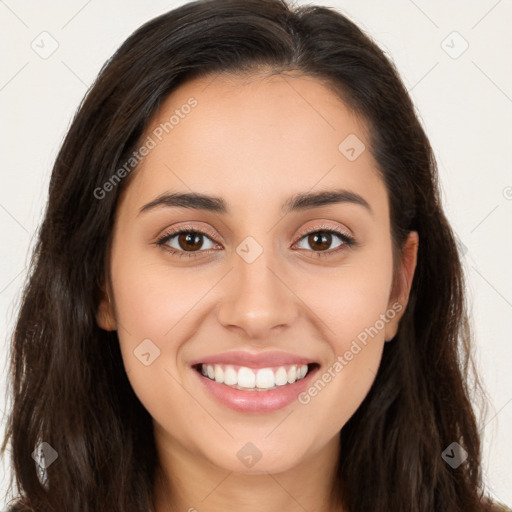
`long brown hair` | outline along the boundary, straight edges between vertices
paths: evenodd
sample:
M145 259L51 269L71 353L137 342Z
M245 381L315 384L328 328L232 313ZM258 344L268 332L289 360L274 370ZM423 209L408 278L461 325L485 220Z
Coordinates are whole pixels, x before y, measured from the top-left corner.
M79 108L54 164L45 216L39 232L13 338L10 372L13 408L9 415L6 441L12 442L12 461L21 510L81 512L146 512L152 505L153 485L158 465L151 418L131 388L124 369L116 334L99 329L95 317L104 278L117 201L126 179L98 198L97 190L114 177L139 144L152 113L172 90L193 77L225 72L248 73L263 66L279 71L294 70L323 81L355 112L365 120L370 130L370 147L388 192L393 244L398 255L409 231L416 230L420 238L418 261L407 308L394 341L386 344L374 385L354 415L341 430L341 450L334 495L350 512L471 512L481 510L480 440L471 401L469 381L472 365L462 269L455 238L441 207L435 157L407 92L394 67L375 43L347 18L333 9L316 6L289 7L284 0L209 0L190 3L151 20L132 34L103 68ZM46 442L58 453L58 461L48 466L43 480L31 455L38 443ZM452 469L440 455L454 441L467 452L466 462Z

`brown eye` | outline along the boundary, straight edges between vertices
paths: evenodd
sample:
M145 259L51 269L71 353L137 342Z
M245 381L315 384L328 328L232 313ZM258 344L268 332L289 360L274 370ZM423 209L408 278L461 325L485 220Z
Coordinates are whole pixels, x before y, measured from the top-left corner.
M192 232L182 232L177 235L177 239L179 247L185 250L199 250L203 244L203 235L198 233Z
M329 256L337 254L346 248L355 245L355 240L347 234L343 232L331 229L318 229L315 231L310 231L301 237L300 241L306 241L309 248L306 247L309 251L315 253L315 256ZM341 240L332 248L331 245L336 239Z
M183 229L163 235L156 243L173 254L176 254L180 256L195 257L198 253L209 252L215 244L214 243L211 237L201 231L193 230L185 230ZM211 247L204 248L205 241L212 243Z
M308 241L308 242L313 249L317 249L323 251L328 250L332 242L332 234L325 232L318 232L306 236Z
M163 235L156 243L174 255L189 257L199 256L200 253L210 252L215 244L212 238L204 232L193 229L182 229ZM302 248L314 253L318 256L328 256L336 254L348 247L355 245L355 240L346 233L332 229L316 229L318 230L307 233L300 238L299 243L301 243L304 239L309 247ZM333 247L331 247L336 238L340 241ZM204 247L205 242L213 244L211 247Z

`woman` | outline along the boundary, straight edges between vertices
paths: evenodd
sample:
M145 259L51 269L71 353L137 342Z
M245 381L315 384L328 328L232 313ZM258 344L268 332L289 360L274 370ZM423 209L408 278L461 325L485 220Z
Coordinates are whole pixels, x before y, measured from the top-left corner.
M21 510L112 511L216 510L405 511L492 511L481 490L480 443L467 385L470 336L466 317L462 270L453 234L441 207L433 152L395 69L375 44L339 12L320 7L291 7L279 0L193 2L150 21L134 33L104 67L74 119L52 172L48 204L13 340L12 378L14 395L8 433Z

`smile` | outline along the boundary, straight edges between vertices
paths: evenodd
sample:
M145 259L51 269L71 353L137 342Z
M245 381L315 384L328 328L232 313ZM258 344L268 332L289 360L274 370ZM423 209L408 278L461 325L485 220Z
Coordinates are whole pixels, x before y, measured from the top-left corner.
M204 393L206 397L222 407L226 407L237 412L258 414L276 411L297 402L298 395L308 387L320 369L320 364L306 354L295 354L284 351L266 351L255 353L243 350L206 355L189 362L193 379L199 385L198 389Z
M253 369L246 366L241 366L217 364L204 364L196 365L196 369L201 371L202 375L220 384L236 389L247 391L265 391L277 389L279 387L292 384L306 376L309 370L308 364L298 365L286 365Z

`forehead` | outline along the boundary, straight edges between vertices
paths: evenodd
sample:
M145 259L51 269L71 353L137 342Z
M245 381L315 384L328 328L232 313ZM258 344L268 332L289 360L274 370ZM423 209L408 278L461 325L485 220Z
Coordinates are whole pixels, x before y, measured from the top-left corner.
M144 137L151 137L154 146L144 158L138 168L132 184L146 199L170 190L191 191L205 191L220 196L245 197L249 194L267 202L307 190L342 187L358 192L383 194L383 186L369 148L366 128L363 120L353 113L333 91L314 78L296 74L254 75L237 76L226 74L212 75L187 81L170 94L152 116Z

